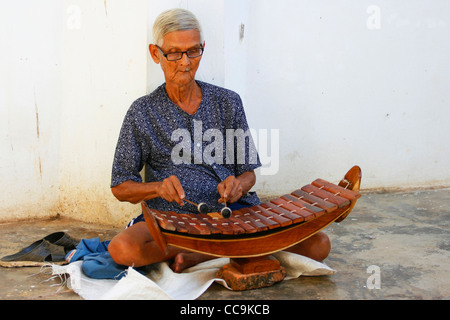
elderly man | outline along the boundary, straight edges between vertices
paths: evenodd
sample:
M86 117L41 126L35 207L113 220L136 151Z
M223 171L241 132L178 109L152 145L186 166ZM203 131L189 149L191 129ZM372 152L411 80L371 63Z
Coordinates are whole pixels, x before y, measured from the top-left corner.
M256 193L250 191L256 180L254 170L261 165L251 140L245 144L245 150L239 150L233 138L232 143L225 141L226 131L232 129L247 132L248 126L240 97L232 91L199 81L195 78L205 47L199 22L191 12L181 9L174 9L161 13L154 23L153 32L154 43L148 46L153 61L160 65L166 81L153 92L135 101L128 111L122 126L114 158L111 188L117 200L135 203L146 201L149 207L159 210L187 213L195 213L197 208L183 199L197 203L206 202L212 211L219 211L225 201L232 209L260 204ZM162 253L155 244L141 214L131 221L128 227L111 240L108 250L115 262L121 265L138 267L173 259L172 269L179 273L185 268L212 258L202 254L187 252L170 246L167 254ZM290 250L320 260L325 258L329 251L329 240L324 234L320 233ZM211 132L222 134L223 139L218 139L214 145L224 147L205 152L205 148L212 142ZM145 163L148 167L149 176L144 183L139 174ZM181 143L188 148L178 148ZM238 160L238 154L245 155Z

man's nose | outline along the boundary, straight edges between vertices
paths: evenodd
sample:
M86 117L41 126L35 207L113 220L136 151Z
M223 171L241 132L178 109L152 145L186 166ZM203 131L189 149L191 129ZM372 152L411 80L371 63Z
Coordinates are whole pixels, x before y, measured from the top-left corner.
M190 59L185 51L184 53L183 51L181 59L178 61L181 62L182 64L189 65L190 63Z

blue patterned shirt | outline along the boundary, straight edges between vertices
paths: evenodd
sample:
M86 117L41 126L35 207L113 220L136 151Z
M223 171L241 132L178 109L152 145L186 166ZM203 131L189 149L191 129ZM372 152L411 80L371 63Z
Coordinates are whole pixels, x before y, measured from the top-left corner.
M196 203L205 202L212 211L219 211L224 206L217 202L220 196L217 190L218 183L231 175L238 176L245 172L253 170L261 165L259 158L251 137L241 99L235 92L207 83L197 81L202 91L203 96L199 107L195 114L191 115L185 112L170 100L163 84L150 94L137 99L128 110L122 125L115 153L112 171L111 188L129 180L142 183L140 172L146 164L146 182L161 181L172 175L177 176L183 187L187 199ZM169 202L159 197L147 201L149 207L159 210L186 213L197 213L197 207L188 203L181 207L176 202ZM258 196L253 192L242 197L239 202L250 205L260 204Z

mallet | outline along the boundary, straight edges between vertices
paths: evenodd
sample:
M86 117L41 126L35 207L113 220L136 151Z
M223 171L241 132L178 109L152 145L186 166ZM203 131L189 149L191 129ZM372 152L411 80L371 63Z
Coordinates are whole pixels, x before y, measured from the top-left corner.
M197 207L198 212L204 214L208 213L209 210L207 204L203 203L197 204L189 200L185 199L182 200L185 201Z
M226 201L224 198L224 203L225 207L221 209L221 214L223 218L228 218L230 217L232 212L230 208L228 207L227 206Z

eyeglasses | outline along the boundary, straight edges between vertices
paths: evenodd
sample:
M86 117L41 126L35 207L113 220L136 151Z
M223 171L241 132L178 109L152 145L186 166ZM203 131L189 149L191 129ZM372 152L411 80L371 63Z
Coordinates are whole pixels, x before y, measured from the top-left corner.
M162 49L159 46L155 45L161 52L165 58L169 61L173 61L180 60L185 52L189 58L195 58L200 56L203 54L204 48L198 48L192 49L187 51L179 52L164 53Z

